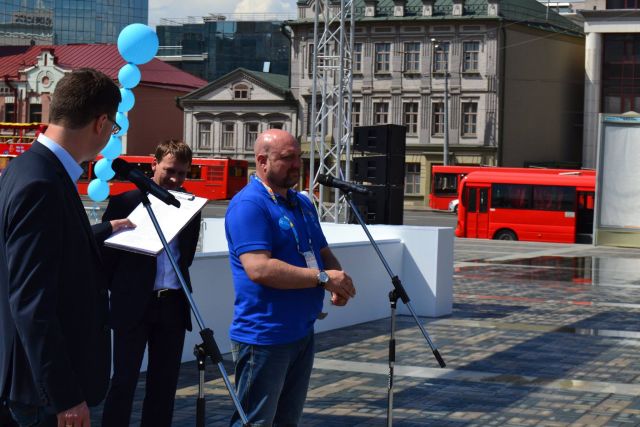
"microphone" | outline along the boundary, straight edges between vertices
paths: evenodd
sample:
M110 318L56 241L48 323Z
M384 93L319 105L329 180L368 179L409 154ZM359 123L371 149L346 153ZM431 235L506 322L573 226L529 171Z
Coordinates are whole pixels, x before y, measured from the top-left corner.
M126 161L120 158L115 158L112 163L112 168L120 177L133 183L142 191L150 194L156 197L165 203L180 208L180 202L167 190L163 188L144 175L144 173Z
M320 174L317 179L319 183L326 186L336 188L348 193L350 192L369 195L370 191L364 186L346 181L341 180L329 175Z

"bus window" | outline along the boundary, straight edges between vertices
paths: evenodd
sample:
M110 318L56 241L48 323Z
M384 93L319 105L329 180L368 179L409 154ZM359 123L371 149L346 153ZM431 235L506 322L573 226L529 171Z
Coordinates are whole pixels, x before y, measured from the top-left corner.
M434 179L433 190L434 194L457 194L458 173L434 173Z
M529 209L531 206L531 185L511 184L492 184L492 207L495 208L520 209Z
M471 213L475 213L476 212L477 202L476 203L477 195L477 188L469 188L468 194L469 194L467 202L467 211Z
M488 188L481 188L479 192L479 200L480 204L479 207L479 211L480 213L484 213L488 212Z
M202 168L202 166L200 165L196 165L192 164L188 172L187 173L186 179L191 180L201 180L202 178L201 172Z
M559 186L533 186L533 209L559 211L573 211L575 204L575 190L573 187Z

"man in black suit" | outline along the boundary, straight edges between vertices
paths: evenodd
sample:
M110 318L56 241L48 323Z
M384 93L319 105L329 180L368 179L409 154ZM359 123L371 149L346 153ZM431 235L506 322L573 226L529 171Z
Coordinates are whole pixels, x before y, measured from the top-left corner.
M106 144L110 136L120 130L114 120L120 98L119 89L107 75L90 69L80 69L66 75L57 83L51 105L49 126L28 151L12 161L0 179L0 396L7 404L15 420L22 426L86 426L90 424L89 406L98 404L104 397L107 390L110 370L110 337L107 325L108 303L107 288L99 251L75 184L82 172L80 163L94 159Z
M191 330L190 306L164 250L156 257L112 249L104 249L105 261L108 272L111 302L110 323L114 331L114 371L102 418L103 427L120 427L129 425L134 394L145 349L148 344L148 364L146 376L146 390L142 413L142 425L155 427L170 426L185 335L185 330ZM180 190L190 168L192 153L188 145L181 141L169 140L158 145L152 166L154 182L168 190ZM198 213L169 245L187 285L191 290L189 269L194 257L200 229L200 216ZM141 194L138 189L111 198L103 217L103 221L126 217L141 203Z

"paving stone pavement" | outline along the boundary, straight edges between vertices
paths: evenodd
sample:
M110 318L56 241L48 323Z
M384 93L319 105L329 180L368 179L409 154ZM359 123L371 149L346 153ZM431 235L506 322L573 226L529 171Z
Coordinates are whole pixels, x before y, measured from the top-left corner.
M452 315L441 318L420 318L448 365L444 370L439 367L412 317L399 316L397 320L397 339L393 413L393 426L544 426L549 427L640 426L640 250L573 245L455 239L454 303ZM316 359L302 422L302 426L384 426L387 422L388 346L389 318L317 335ZM208 365L206 373L206 426L225 426L233 410L233 404L216 369ZM195 426L198 374L194 362L182 366L176 401L173 426ZM142 400L144 379L141 375L131 422L138 426ZM94 424L98 426L101 408L93 409ZM225 360L226 371L233 373L232 365Z

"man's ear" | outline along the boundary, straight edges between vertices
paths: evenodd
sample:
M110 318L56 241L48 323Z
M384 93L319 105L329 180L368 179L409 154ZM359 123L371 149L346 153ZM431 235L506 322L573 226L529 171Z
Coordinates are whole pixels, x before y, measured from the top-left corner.
M104 126L109 126L110 123L108 119L108 115L105 113L99 116L95 119L94 126L94 131L97 133L102 133L103 131Z
M257 162L257 165L263 166L266 165L268 157L266 154L258 154L256 158Z

